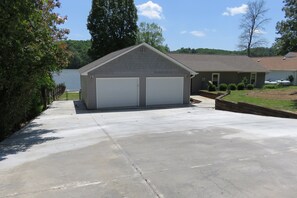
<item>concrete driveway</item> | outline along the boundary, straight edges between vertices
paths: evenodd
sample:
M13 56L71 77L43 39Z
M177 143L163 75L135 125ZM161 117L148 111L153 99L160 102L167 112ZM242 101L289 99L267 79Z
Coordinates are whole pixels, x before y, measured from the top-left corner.
M297 120L257 116L218 111L208 108L192 107L155 110L141 110L117 112L95 112L91 113L81 110L76 111L72 101L54 102L51 107L24 129L0 144L0 197L108 197L112 198L123 197L166 197L170 198L181 197L296 197L297 191Z

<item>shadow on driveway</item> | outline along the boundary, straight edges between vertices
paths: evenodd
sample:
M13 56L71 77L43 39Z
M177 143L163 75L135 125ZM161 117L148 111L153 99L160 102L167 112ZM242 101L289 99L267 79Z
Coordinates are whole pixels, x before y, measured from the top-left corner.
M7 156L16 154L20 152L24 152L31 148L32 146L41 144L46 142L56 140L61 138L55 137L43 137L43 135L51 133L55 133L56 132L52 130L38 129L34 129L42 126L39 124L37 124L33 122L27 126L7 139L1 142L0 145L0 161L7 159Z
M96 109L90 109L92 110L87 109L83 101L73 101L73 102L75 109L76 114L95 113L102 113L117 112L121 112L140 111L154 110L165 109L184 108L192 107L196 107L195 105L191 104L172 105L160 105L144 107L122 107L114 108Z

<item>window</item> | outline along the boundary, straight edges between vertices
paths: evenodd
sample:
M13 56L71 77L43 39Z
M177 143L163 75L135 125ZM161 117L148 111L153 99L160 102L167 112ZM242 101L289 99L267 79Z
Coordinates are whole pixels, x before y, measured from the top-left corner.
M220 80L220 74L218 73L213 73L212 76L212 80L213 86L214 84L217 88L219 86Z
M257 75L256 73L251 73L250 80L250 84L255 85L256 85L256 81Z

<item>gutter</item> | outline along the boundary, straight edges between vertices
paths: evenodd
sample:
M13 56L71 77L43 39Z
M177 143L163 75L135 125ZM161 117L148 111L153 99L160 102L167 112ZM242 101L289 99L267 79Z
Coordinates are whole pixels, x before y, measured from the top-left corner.
M190 77L191 79L195 77L195 76L199 74L200 73L194 73L196 74L191 74Z

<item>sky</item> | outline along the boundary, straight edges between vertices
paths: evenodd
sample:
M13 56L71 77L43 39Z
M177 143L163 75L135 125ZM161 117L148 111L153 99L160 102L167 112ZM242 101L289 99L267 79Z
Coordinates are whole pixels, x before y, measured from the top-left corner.
M182 47L199 48L206 48L232 50L238 50L239 36L241 32L239 27L242 16L248 9L248 0L159 0L134 0L138 11L138 23L142 22L157 23L163 30L163 36L165 40L164 44L167 44L172 51ZM91 4L92 0L60 0L61 4L61 8L57 9L56 12L63 16L69 17L63 27L70 29L70 33L67 39L78 40L83 40L90 39L90 35L86 25L88 16L91 9ZM259 32L268 42L266 47L270 47L278 36L275 29L276 23L284 19L284 14L282 10L283 4L282 0L266 0L266 7L268 11L266 15L271 20L264 26L266 30L259 30Z

